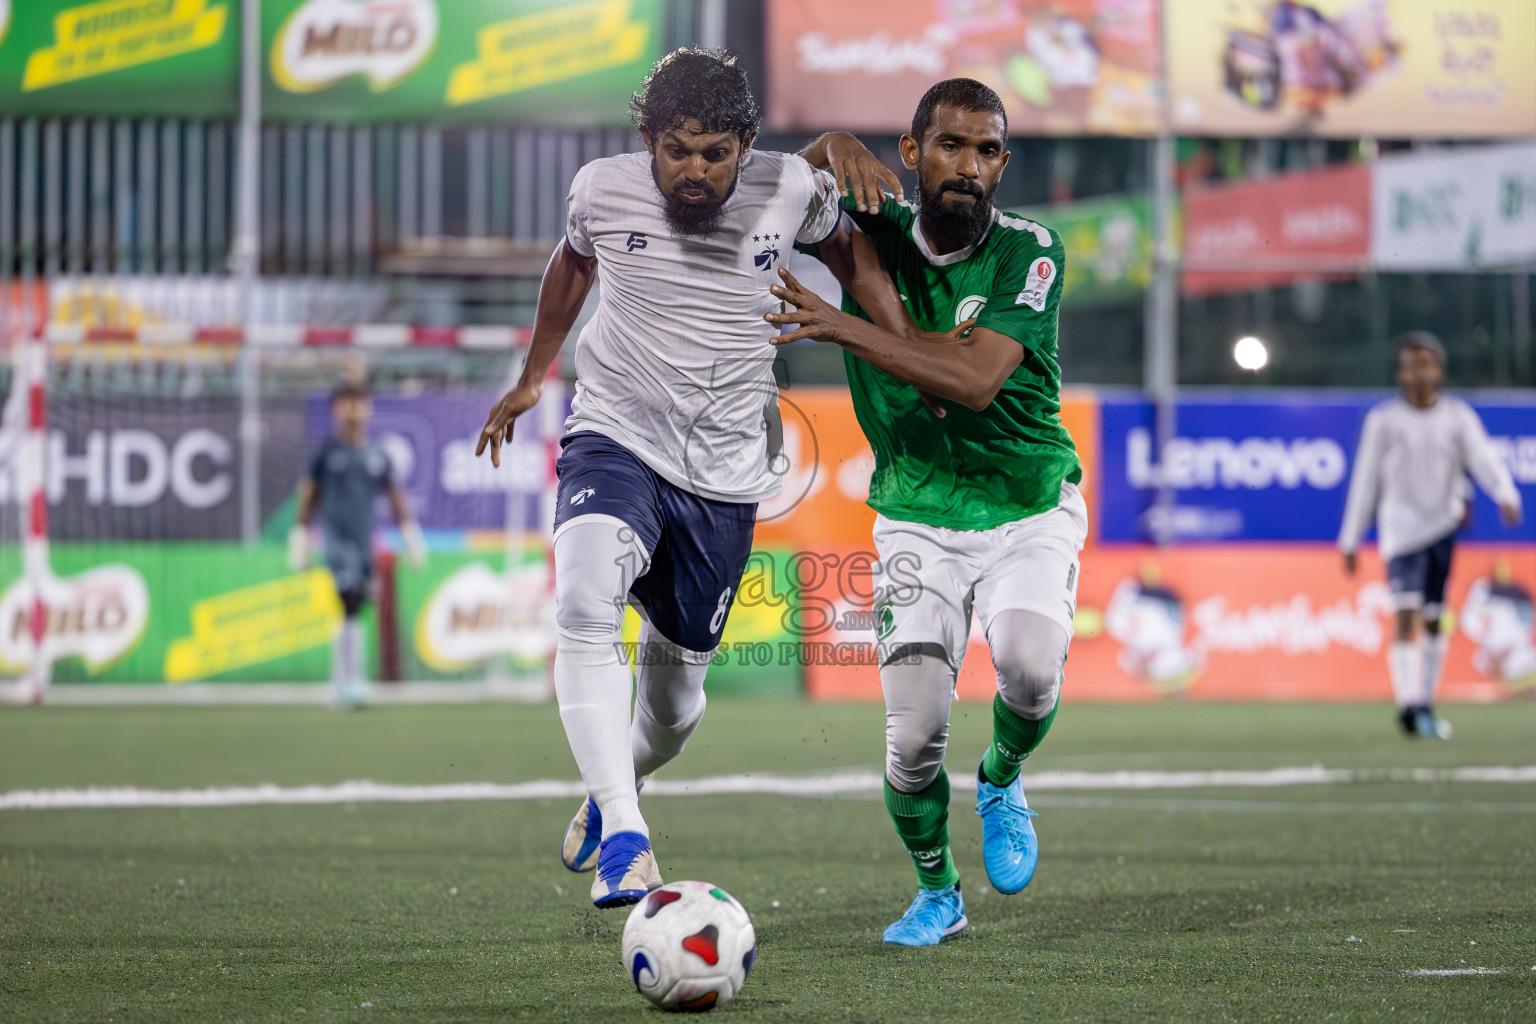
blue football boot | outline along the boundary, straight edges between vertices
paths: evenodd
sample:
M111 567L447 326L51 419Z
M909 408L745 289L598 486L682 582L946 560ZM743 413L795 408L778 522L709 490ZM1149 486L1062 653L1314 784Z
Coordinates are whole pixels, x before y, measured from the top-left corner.
M616 832L600 844L596 874L591 891L594 906L604 909L634 904L662 884L649 839L641 833L630 831Z
M597 868L599 844L602 832L602 819L600 809L588 795L568 825L562 841L560 860L569 871L583 873ZM642 789L648 776L638 780L636 786L637 795Z
M584 800L576 815L569 824L563 838L560 857L562 862L567 869L574 872L585 872L593 870L597 867L602 825L601 812L589 795Z
M1037 838L1031 819L1038 815L1027 807L1019 776L1005 788L992 785L980 769L978 774L976 814L982 818L983 851L984 863L989 880L997 891L1004 894L1017 893L1028 885L1036 869L1039 854Z
M921 888L913 902L904 915L884 931L883 943L907 946L934 946L958 933L968 926L962 895L957 884L938 889Z

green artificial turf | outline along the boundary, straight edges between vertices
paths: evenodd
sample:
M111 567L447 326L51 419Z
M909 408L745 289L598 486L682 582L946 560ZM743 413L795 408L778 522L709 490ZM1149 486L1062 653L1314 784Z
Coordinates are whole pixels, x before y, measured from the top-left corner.
M970 796L958 791L951 819L972 927L939 949L884 948L879 935L911 899L915 879L877 798L649 797L643 801L665 876L709 879L734 893L754 916L760 955L743 995L716 1015L732 1021L1536 1020L1536 785L1376 781L1320 787L1037 793L1042 866L1027 892L1008 898L987 890ZM564 872L555 855L573 800L515 802L0 812L0 1021L328 1021L663 1020L629 985L618 960L625 911L595 911L586 897L590 878ZM547 706L385 707L346 717L310 708L43 708L0 711L0 789L129 785L159 788L260 783L515 781L576 778L554 709ZM1264 705L1067 706L1027 771L1248 768L1317 764L1344 769L1536 764L1536 704L1450 708L1458 733L1450 744L1403 741L1384 707ZM881 719L878 707L718 700L669 779L742 771L810 772L880 765ZM950 770L957 780L972 773L989 728L985 705L957 705ZM1504 973L1467 977L1410 977L1405 970L1478 968Z

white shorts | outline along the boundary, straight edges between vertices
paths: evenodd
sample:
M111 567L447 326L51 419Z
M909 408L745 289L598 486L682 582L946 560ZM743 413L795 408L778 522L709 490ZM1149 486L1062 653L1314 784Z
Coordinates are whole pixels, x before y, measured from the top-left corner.
M966 650L973 604L990 643L992 622L1003 611L1020 610L1038 613L1061 626L1072 637L1076 604L1080 552L1088 534L1087 508L1076 486L1064 482L1058 507L1034 516L986 530L962 531L877 517L872 534L879 559L874 568L876 639L885 654L909 645L935 643L946 652L951 666L958 673Z

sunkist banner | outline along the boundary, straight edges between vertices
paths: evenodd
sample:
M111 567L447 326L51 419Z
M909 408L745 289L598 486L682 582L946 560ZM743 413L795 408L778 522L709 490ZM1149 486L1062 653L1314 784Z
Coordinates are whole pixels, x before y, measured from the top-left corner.
M1155 134L1160 124L1158 0L1013 0L981 4L964 0L890 0L834 3L821 0L769 0L767 7L769 77L768 118L777 130L842 129L893 132L906 131L919 98L933 82L956 75L978 79L993 87L1005 101L1013 134Z
M267 0L262 4L263 114L266 119L346 122L515 120L522 124L601 125L626 123L628 98L660 51L661 0L394 0ZM28 115L233 117L237 111L240 44L240 0L22 0L0 0L0 111Z

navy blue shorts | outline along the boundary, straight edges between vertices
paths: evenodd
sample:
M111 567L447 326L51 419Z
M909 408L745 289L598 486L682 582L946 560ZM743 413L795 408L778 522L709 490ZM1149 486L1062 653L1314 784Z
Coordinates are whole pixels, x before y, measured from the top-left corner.
M660 635L688 651L709 652L718 648L732 602L751 551L757 503L732 503L703 498L667 482L619 442L595 432L585 431L565 436L557 463L558 485L554 526L557 531L565 522L591 513L611 516L630 526L649 557L649 569L632 584L630 594Z
M1396 607L1401 610L1423 610L1428 618L1438 618L1443 601L1451 565L1456 535L1452 534L1421 550L1391 558L1387 564L1387 576Z

